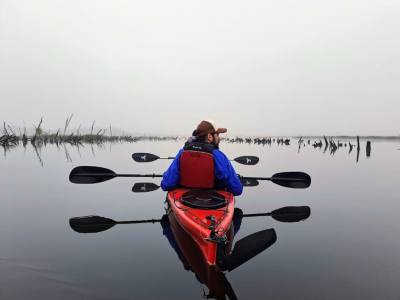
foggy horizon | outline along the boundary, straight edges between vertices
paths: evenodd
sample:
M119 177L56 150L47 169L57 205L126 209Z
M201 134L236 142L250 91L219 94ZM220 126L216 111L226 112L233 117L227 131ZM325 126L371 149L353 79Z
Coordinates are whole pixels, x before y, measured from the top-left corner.
M166 2L155 0L139 3L123 1L65 1L61 0L24 2L5 0L0 5L0 122L22 127L31 127L44 117L43 128L49 130L63 129L66 117L74 113L70 128L90 127L93 121L101 128L113 127L135 134L160 135L189 135L202 119L212 119L219 126L228 128L228 136L374 135L387 136L400 136L399 116L400 112L400 41L399 28L400 2L372 0L367 3L359 0L324 3L315 0L295 1L254 1L246 5L238 1Z

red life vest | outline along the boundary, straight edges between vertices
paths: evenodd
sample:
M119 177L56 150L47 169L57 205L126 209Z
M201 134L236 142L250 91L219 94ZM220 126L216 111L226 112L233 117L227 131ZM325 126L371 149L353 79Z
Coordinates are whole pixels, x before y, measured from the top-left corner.
M184 150L180 158L180 185L184 187L191 188L197 188L210 189L214 188L215 181L214 170L214 159L212 154L212 150L214 149L213 145L203 143L195 142L185 144Z

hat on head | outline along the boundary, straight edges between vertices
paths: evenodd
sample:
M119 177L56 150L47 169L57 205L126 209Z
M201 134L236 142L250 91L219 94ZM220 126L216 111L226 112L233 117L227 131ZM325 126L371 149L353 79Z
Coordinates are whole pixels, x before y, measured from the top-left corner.
M225 128L217 128L212 121L208 120L202 120L198 125L196 129L193 133L194 136L204 136L210 133L218 133L218 134L227 132L227 129Z

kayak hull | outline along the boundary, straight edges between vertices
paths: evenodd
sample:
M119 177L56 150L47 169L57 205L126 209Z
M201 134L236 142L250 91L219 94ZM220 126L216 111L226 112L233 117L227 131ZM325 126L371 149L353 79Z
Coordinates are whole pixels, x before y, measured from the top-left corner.
M170 212L174 214L176 220L179 224L191 237L199 247L204 258L208 265L218 265L218 253L226 249L229 239L230 230L232 223L234 208L234 199L233 194L223 190L211 191L209 193L217 194L225 200L225 205L217 208L208 208L194 207L187 204L184 200L187 193L194 190L180 188L168 192L167 197L167 201L169 205ZM202 193L207 192L203 190Z

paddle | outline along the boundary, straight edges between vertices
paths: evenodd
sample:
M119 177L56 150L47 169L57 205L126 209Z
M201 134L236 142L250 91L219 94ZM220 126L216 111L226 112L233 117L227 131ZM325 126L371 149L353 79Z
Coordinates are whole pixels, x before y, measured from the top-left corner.
M75 217L70 219L69 222L70 225L73 230L80 233L94 233L101 232L107 230L111 228L117 224L129 224L152 223L156 223L161 222L161 219L136 220L132 221L116 221L112 219L99 216L89 216Z
M234 248L231 254L223 259L223 260L218 262L218 264L224 272L226 270L231 271L235 269L246 262L254 257L269 247L276 242L277 238L275 231L273 228L261 231L249 235L243 238L234 244Z
M242 177L241 175L241 179L258 180L263 180L270 181L278 185L291 188L306 188L310 186L311 184L311 177L307 174L303 172L280 172L282 173L277 173L275 174L271 177Z
M160 186L156 184L148 182L143 182L139 183L135 183L132 188L132 192L139 193L147 192L151 192L156 190L160 188ZM245 179L247 180L242 180L242 185L245 187L251 187L256 186L260 183L256 180L252 179L253 180L249 180Z
M253 217L266 216L270 216L274 219L281 222L297 222L302 221L306 219L310 216L311 212L311 210L309 206L286 206L288 207L283 207L275 210L269 213L260 213L248 214L244 214L243 217Z
M250 187L257 186L259 185L259 181L255 179L243 178L241 178L241 182L244 187Z
M101 232L107 230L111 228L117 224L129 224L152 223L161 222L161 219L133 220L135 221L116 221L112 219L99 216L95 216L91 216L75 217L70 219L69 222L70 225L73 230L80 233L92 233ZM244 214L240 217L243 217L271 216L271 217L278 221L285 222L296 222L301 221L307 219L310 215L310 208L307 206L300 206L298 207L294 206L292 207L283 207L275 210L269 213L249 214Z
M168 160L175 159L175 157L160 157L156 155L149 153L133 153L132 156L133 160L137 162L143 163L144 162L151 162L160 159L166 159ZM259 158L255 156L241 156L231 160L244 165L255 165L259 162Z
M83 184L87 184L98 183L106 181L112 179L116 177L149 177L153 178L157 177L161 177L164 175L154 174L117 174L111 170L105 168L93 166L80 166L76 167L70 172L69 179L72 183Z
M160 186L156 184L147 182L142 182L144 183L135 183L132 188L132 192L139 193L147 192L151 192L156 190L160 188Z
M69 179L72 183L83 184L99 183L118 177L149 177L153 178L158 177L163 177L163 175L157 174L117 174L111 170L105 168L93 166L80 166L75 168L70 172ZM308 174L301 172L281 172L283 173L278 173L269 178L263 177L246 177L240 176L242 183L248 180L249 184L248 186L253 186L258 184L257 180L266 180L285 187L296 188L305 188L309 187L311 183L311 179Z

